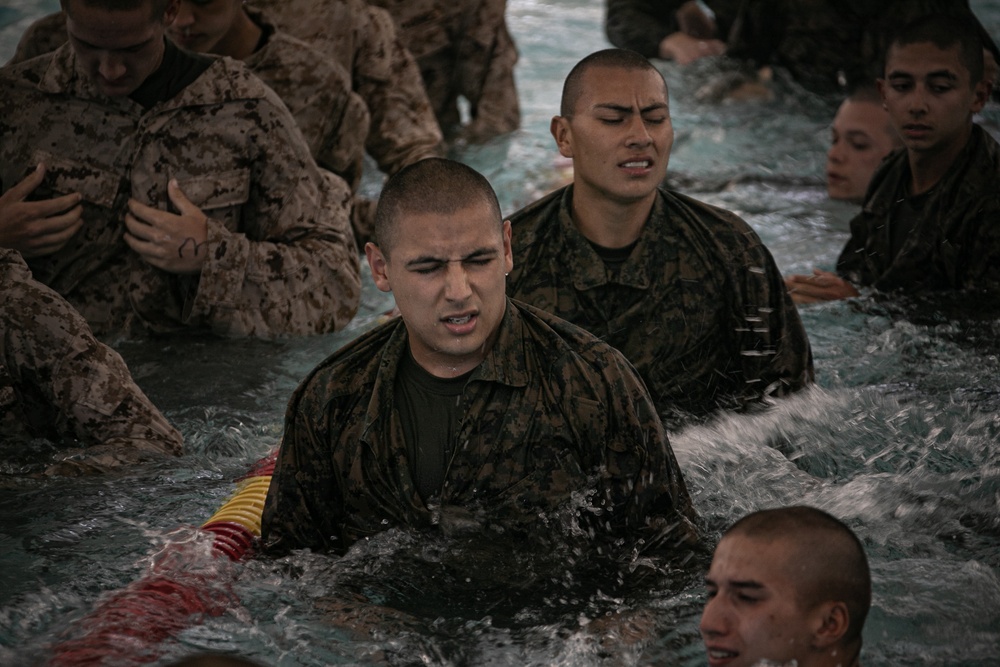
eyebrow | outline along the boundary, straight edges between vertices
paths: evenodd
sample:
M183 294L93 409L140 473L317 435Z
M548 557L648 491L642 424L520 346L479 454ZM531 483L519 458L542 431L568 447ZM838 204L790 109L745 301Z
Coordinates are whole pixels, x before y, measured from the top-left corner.
M622 105L614 103L598 103L591 108L595 109L608 110L623 113L634 113L634 107ZM658 102L639 109L640 114L669 108L667 104L662 102Z
M420 256L410 260L403 265L407 268L425 264L445 264L454 261L462 262L475 259L482 259L496 257L499 253L499 249L488 247L484 247L475 250L467 255L461 257L456 260L451 260L429 255Z
M743 581L744 580L729 581L729 587L745 590L749 589L756 590L763 590L765 587L762 583L751 580ZM706 586L718 588L718 583L707 577L703 580Z
M958 76L953 71L946 69L942 70L938 70L927 73L924 78L926 79L935 78L946 78L954 81L958 80ZM897 71L893 71L888 74L888 79L909 78L916 78L912 73Z

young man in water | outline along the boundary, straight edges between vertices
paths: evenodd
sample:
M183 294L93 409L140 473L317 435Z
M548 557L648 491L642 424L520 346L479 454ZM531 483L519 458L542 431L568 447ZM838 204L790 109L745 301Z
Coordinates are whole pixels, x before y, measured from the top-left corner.
M857 667L860 663L862 632L871 601L871 580L867 557L859 540L846 525L823 511L811 507L797 506L757 511L739 520L724 534L715 551L706 582L708 596L699 627L707 651L709 667L750 667L756 664L805 667Z
M495 194L485 177L459 163L432 157L410 166L390 178L380 196L376 218L376 241L365 246L376 287L393 293L401 315L340 349L314 370L297 388L287 408L284 434L263 515L263 545L274 554L301 547L342 553L358 540L393 527L483 531L484 536L548 535L564 526L555 512L569 509L593 536L624 537L629 548L669 550L696 539L695 513L664 430L641 380L619 352L568 322L505 298L505 277L513 265L509 223L503 221Z
M666 84L661 74L639 53L612 48L589 55L573 68L564 85L560 115L553 118L550 129L562 156L573 159L574 181L511 216L514 255L519 258L508 283L508 295L580 325L623 352L643 377L660 412L675 425L724 409L787 394L810 384L813 374L810 346L796 309L788 297L773 258L750 227L738 217L662 187L673 141Z
M968 290L1000 291L1000 187L1000 145L984 130L973 122L973 115L982 109L991 90L983 75L983 46L971 22L956 16L930 16L907 25L895 36L886 54L884 76L878 83L883 102L906 149L888 159L875 175L862 211L851 222L851 237L837 261L837 273L816 270L812 276L791 275L786 281L793 297L799 304L858 296L857 286L869 286L883 291Z
M892 150L902 147L902 141L893 127L876 86L861 86L851 93L839 106L831 126L831 143L827 156L827 190L830 198L861 204L874 173L883 160Z
M84 316L98 335L199 328L223 335L267 337L321 333L341 328L354 316L360 296L360 270L348 216L349 190L342 180L318 168L287 110L275 94L238 62L195 55L177 48L164 35L178 12L178 0L63 0L69 43L53 52L0 70L0 193L0 246L20 250L36 278L66 297Z

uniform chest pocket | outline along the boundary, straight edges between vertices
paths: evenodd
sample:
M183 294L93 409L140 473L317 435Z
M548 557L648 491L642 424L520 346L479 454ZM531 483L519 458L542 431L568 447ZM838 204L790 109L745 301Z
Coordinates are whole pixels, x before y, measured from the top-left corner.
M79 192L83 197L84 205L91 205L106 209L113 208L123 179L122 175L87 164L60 157L46 151L38 150L33 153L32 164L43 162L46 166L46 172L43 182L32 194L32 199L46 199Z
M178 180L178 185L187 198L208 216L222 223L231 231L238 231L241 227L243 205L248 202L250 191L250 169L237 169L216 174L209 174Z

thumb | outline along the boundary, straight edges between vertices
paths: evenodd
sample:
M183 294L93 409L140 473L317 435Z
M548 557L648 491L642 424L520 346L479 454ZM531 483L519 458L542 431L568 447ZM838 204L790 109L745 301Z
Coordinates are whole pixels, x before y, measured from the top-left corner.
M172 178L168 183L168 195L172 203L181 215L200 214L201 212L200 208L191 202L180 188L176 179Z
M10 196L18 200L23 200L31 194L43 181L46 171L45 164L40 162L33 171L9 190Z

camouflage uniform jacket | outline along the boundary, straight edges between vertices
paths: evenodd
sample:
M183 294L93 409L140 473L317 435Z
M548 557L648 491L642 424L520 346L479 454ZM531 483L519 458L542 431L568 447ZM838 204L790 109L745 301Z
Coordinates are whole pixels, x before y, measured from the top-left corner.
M7 444L38 438L72 442L88 448L82 452L61 451L60 456L77 454L57 469L63 471L103 468L182 452L182 438L134 382L121 356L95 339L81 315L58 294L34 280L18 252L0 248L0 294L4 303L0 311L0 440Z
M381 9L369 6L361 0L254 0L254 5L269 11L269 16L282 30L312 45L339 64L350 74L353 89L367 104L371 122L366 148L384 172L391 174L420 159L438 154L442 135L427 97L419 71L412 57L399 40L391 17Z
M615 278L610 277L601 258L574 225L570 212L572 185L555 192L512 215L514 268L508 279L508 295L551 312L585 328L623 352L642 375L657 406L669 425L766 396L779 396L807 385L813 377L810 345L798 315L770 253L750 227L733 214L661 188L639 241Z
M351 77L340 65L322 54L314 47L279 30L264 13L249 7L243 8L257 25L272 32L264 46L243 61L265 83L275 91L290 110L314 157L321 166L339 175L355 189L359 182L370 118L364 101L351 91ZM53 51L68 41L64 13L56 12L34 21L21 37L16 52L9 64L16 63Z
M519 56L505 21L506 0L467 0L460 2L441 0L371 0L371 4L377 5L387 10L397 25L401 39L418 64L430 102L441 127L447 132L461 124L457 100L460 95L469 102L471 121L461 132L466 139L480 141L518 129L520 122L519 100L514 78L514 67Z
M919 220L909 234L897 256L891 256L890 227L899 193L911 177L906 150L897 151L887 159L873 177L863 209L851 222L851 236L837 263L838 273L855 284L872 286L883 291L899 290L976 289L1000 292L1000 145L981 127L974 125L972 135L966 147L923 204Z
M48 166L45 183L35 193L41 197L79 191L83 196L85 227L58 252L29 262L36 279L58 291L82 312L97 334L125 330L133 317L153 332L198 326L222 335L267 337L323 333L343 327L355 314L360 295L360 271L348 215L349 190L339 178L317 167L284 104L242 64L222 57L177 96L148 110L126 98L112 99L101 94L79 68L72 47L64 45L58 51L0 70L0 187L5 189L19 181L41 160ZM208 216L207 260L199 276L169 274L143 262L124 242L124 216L129 197L156 208L168 209L167 182L176 177L184 194Z
M296 390L287 408L284 437L263 514L264 547L278 553L300 547L342 552L357 540L395 526L429 528L456 507L462 515L496 522L504 530L530 527L538 518L591 488L597 492L588 505L615 534L627 529L660 546L695 539L694 510L665 433L639 377L621 355L582 330L548 314L508 300L496 344L470 378L462 398L463 419L441 497L433 510L422 502L411 476L402 429L394 405L394 383L398 365L408 343L405 325L398 319L382 325L338 351L314 370Z

